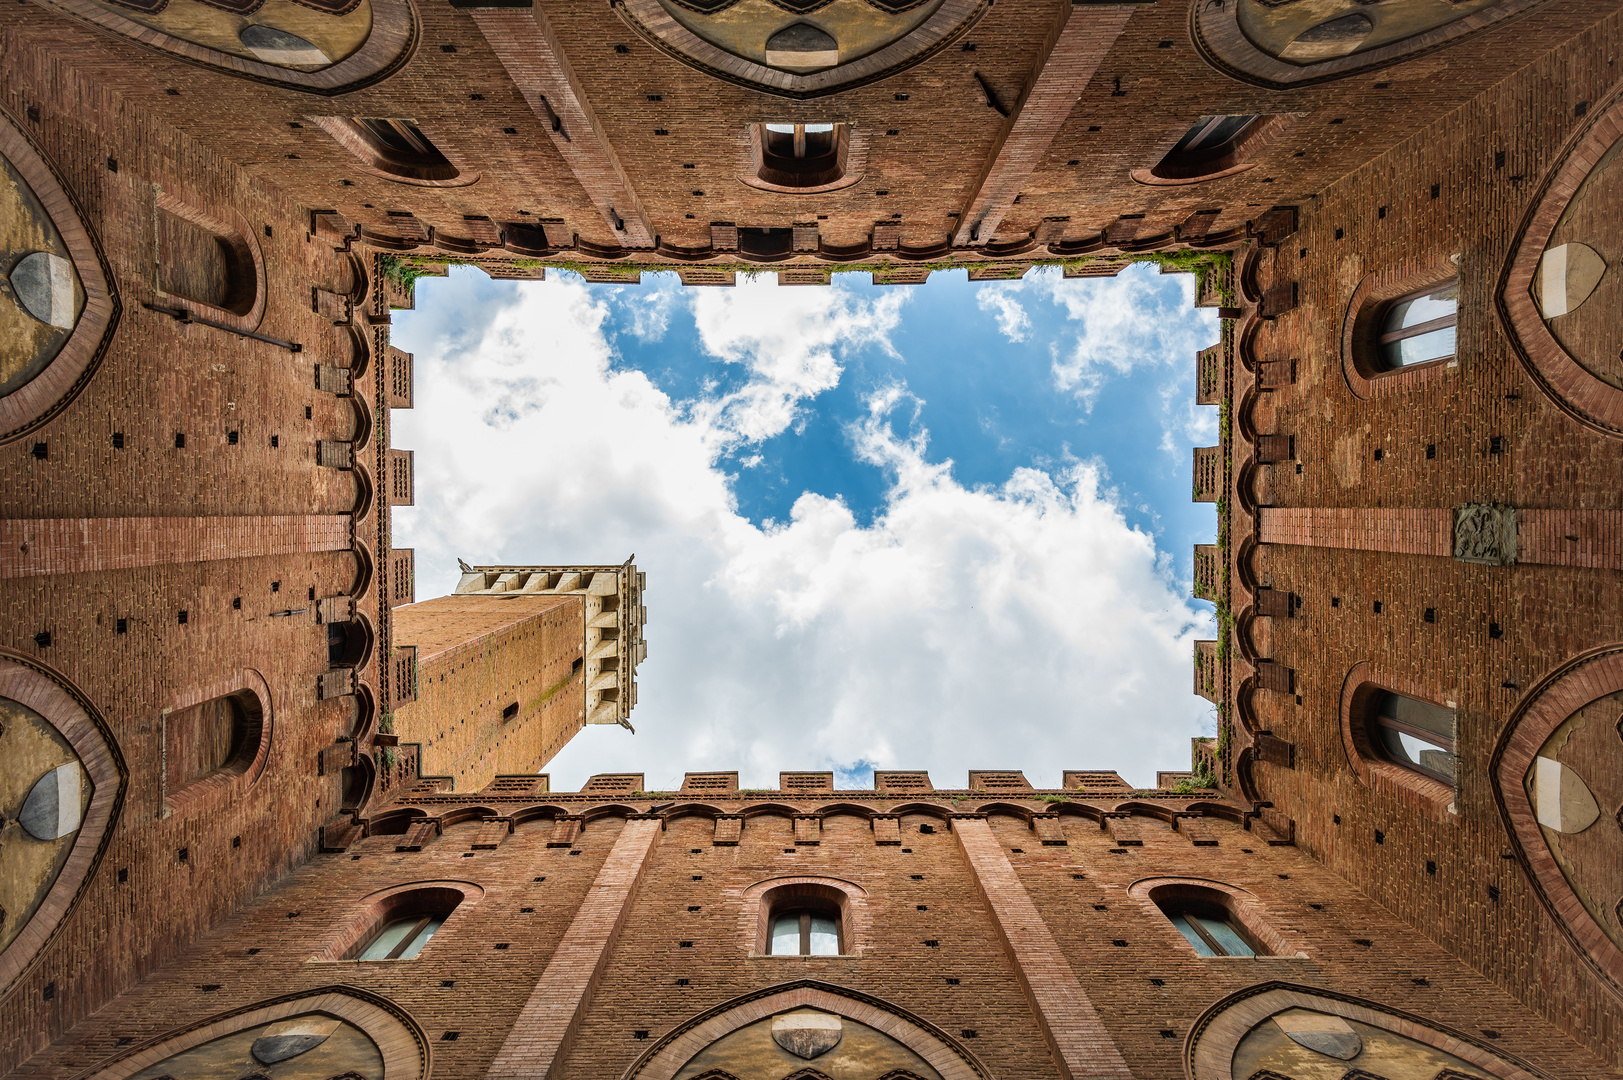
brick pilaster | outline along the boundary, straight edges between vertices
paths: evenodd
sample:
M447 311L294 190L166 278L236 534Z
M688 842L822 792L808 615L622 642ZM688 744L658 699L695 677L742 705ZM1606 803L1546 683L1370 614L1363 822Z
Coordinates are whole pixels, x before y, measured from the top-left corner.
M986 821L978 818L955 818L952 825L993 917L1024 991L1044 1031L1063 1076L1070 1080L1131 1080L1132 1074L1114 1043Z
M0 578L15 578L302 553L349 550L354 540L350 515L291 515L279 516L16 519L0 521Z
M574 918L486 1075L493 1080L538 1080L552 1076L555 1065L566 1054L580 1016L584 1013L625 917L630 901L663 822L655 818L638 818L627 821Z

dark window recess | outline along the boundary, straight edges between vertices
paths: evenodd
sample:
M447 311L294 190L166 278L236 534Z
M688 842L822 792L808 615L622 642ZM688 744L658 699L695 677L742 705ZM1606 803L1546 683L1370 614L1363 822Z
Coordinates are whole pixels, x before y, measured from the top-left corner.
M1258 131L1266 121L1258 114L1202 115L1151 171L1154 175L1163 179L1190 179L1222 171L1239 163L1241 151L1246 140Z
M1383 831L1379 830L1374 830L1374 842L1377 844L1384 844L1385 835Z
M675 980L675 984L679 986L686 986L690 984L690 980L687 978L679 978Z
M1158 978L1152 978L1148 981L1155 986L1165 986L1165 980Z
M1490 622L1489 627L1489 634L1490 638L1497 639L1503 637L1503 631L1499 624Z
M1376 461L1381 461L1384 457L1384 449L1378 448L1373 451L1373 459Z
M509 720L513 719L518 715L519 709L519 702L513 702L503 708L502 713L503 720Z
M924 879L923 875L916 874L914 875L910 875L911 880L920 881Z
M227 432L227 439L228 445L237 445L239 442L239 433L234 430Z
M701 910L701 906L697 905L691 905L687 907L687 912L697 912Z
M1353 939L1353 944L1366 948L1372 947L1373 943L1370 939L1364 939L1360 938L1358 939Z
M273 434L270 439L270 445L273 449L279 447L279 436Z
M1495 455L1502 454L1504 450L1504 441L1502 436L1491 436L1489 443L1489 453Z
M241 836L234 836L231 842L231 846L233 849L237 849L241 847Z
M972 1039L977 1037L977 1031L973 1029L961 1029L961 1037L968 1039Z
M273 581L271 584L271 591L274 593L279 592L280 588L280 581Z
M111 437L111 444L114 449L123 449L125 444L124 435L122 432L114 432Z
M48 460L49 457L48 444L43 442L38 442L33 444L31 451L32 456L38 460Z
M455 1041L459 1038L460 1032L458 1031L446 1031L442 1033L441 1040L444 1041Z
M623 44L617 44L613 47L615 53L621 55L626 55L630 53L630 48Z
M1382 613L1383 609L1382 601L1377 600L1373 602L1373 611L1376 615Z
M1432 184L1430 191L1430 196L1433 200L1439 198L1440 194L1440 185L1436 184Z
M185 448L185 437L184 433L176 433L174 439L174 448L181 449Z
M1436 444L1428 444L1426 448L1426 458L1433 461L1436 457Z
M960 978L948 977L944 981L949 985L960 985Z
M643 1029L633 1030L632 1037L636 1040L646 1040L649 1036L649 1030Z
M1423 614L1423 618L1426 623L1435 623L1436 619L1435 608L1426 608Z
M108 171L115 173L118 173L118 163L116 158L108 157L106 162Z
M504 951L510 949L510 943L497 943L492 946L496 950Z
M52 641L52 637L49 631L42 631L34 636L34 641L37 647L42 648L50 647Z
M1114 947L1128 947L1128 941L1121 939L1114 939L1112 943Z
M921 905L916 905L916 910L921 911L928 911L929 909L927 905L919 904Z
M183 864L187 863L189 859L189 849L185 848L177 849L177 861Z
M116 620L115 633L122 634L127 633L127 619L124 618L120 618Z
M1176 1031L1169 1029L1160 1029L1160 1037L1169 1039L1176 1037Z
M1425 865L1425 872L1429 875L1435 875L1437 870L1435 861L1428 860Z
M184 625L188 623L188 613L185 609L178 612L178 623Z
M42 991L42 999L48 1001L54 999L56 987L54 981L46 984Z
M939 940L935 939L928 939L923 942L924 946L933 948L935 947L939 947Z
M1505 167L1506 159L1506 155L1504 151L1496 151L1494 157L1494 168L1501 169Z
M304 412L305 410L305 419L309 420L313 418L312 406L306 406Z
M693 948L693 941L678 941L678 948Z
M454 44L443 44L439 47L443 53L455 53L458 47Z

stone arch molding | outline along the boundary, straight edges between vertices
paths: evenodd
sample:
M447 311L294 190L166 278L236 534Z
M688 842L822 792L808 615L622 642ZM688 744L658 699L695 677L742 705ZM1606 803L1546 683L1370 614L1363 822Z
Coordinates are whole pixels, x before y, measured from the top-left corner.
M1546 0L1453 0L1454 8L1443 12L1444 18L1427 18L1411 0L1395 0L1372 12L1365 0L1295 7L1265 0L1192 0L1190 32L1203 59L1222 72L1243 81L1275 89L1303 86L1388 66L1447 45L1465 35L1503 22L1543 4Z
M1578 870L1572 850L1557 854L1546 829L1564 842L1563 833L1590 831L1599 838L1612 837L1614 857L1617 849L1616 827L1607 818L1623 825L1623 814L1611 802L1599 807L1598 820L1579 818L1577 830L1559 820L1564 807L1541 798L1538 789L1548 774L1535 772L1557 733L1565 728L1568 743L1574 740L1568 722L1580 719L1579 714L1605 704L1603 699L1623 693L1623 644L1614 643L1578 656L1541 679L1520 702L1489 761L1495 799L1537 896L1560 931L1619 996L1623 996L1623 933L1609 932L1601 919L1623 919L1623 904L1615 895L1596 897L1592 880L1582 896L1568 876ZM1601 722L1605 752L1615 753L1618 735L1623 735L1623 717L1608 709L1588 722Z
M1223 895L1223 905L1248 932L1267 949L1268 957L1306 959L1309 955L1298 946L1295 934L1287 935L1279 931L1259 898L1247 890L1216 880L1200 878L1167 876L1140 879L1129 886L1128 895L1139 902L1147 914L1164 921L1165 917L1157 903L1157 898L1164 893L1187 891ZM1179 951L1194 954L1193 946L1184 941Z
M1352 1027L1355 1023L1429 1050L1438 1056L1455 1058L1500 1080L1552 1080L1549 1075L1527 1063L1497 1052L1466 1034L1434 1024L1418 1016L1385 1009L1374 1002L1284 982L1262 983L1222 999L1206 1010L1194 1023L1184 1045L1184 1069L1187 1080L1247 1080L1234 1071L1234 1058L1243 1040L1280 1014L1312 1014L1329 1019L1330 1036L1352 1034L1351 1043L1361 1044ZM1347 1055L1352 1046L1321 1043L1322 1060L1339 1068L1351 1066L1356 1076L1359 1051ZM1313 1044L1293 1036L1292 1041L1304 1047Z
M0 110L0 172L12 174L7 199L19 202L5 211L20 221L31 218L34 241L21 246L35 250L0 250L0 312L5 318L4 341L0 341L0 444L19 439L50 421L82 391L96 371L122 311L111 270L75 199L23 128Z
M27 970L62 925L87 886L106 849L124 797L127 772L109 730L83 694L50 668L22 657L0 654L0 697L55 731L69 747L60 756L74 759L57 765L58 758L47 759L48 774L21 776L27 797L19 806L7 806L4 813L37 816L43 808L39 793L46 784L57 805L68 811L49 815L58 835L48 842L60 846L49 861L40 860L40 873L54 874L40 899L25 914L20 908L9 917L26 921L7 925L9 939L0 952L0 990L10 986ZM8 857L26 855L26 847L46 842L32 836L7 843L0 851L0 872L15 881L16 868ZM15 747L0 746L6 772L23 759ZM69 789L77 796L70 801L59 796ZM9 742L15 743L20 732L13 730Z
M1580 423L1613 438L1623 438L1623 382L1613 367L1610 380L1602 378L1564 345L1546 320L1572 316L1593 294L1597 284L1614 282L1623 271L1614 249L1612 266L1600 265L1600 282L1585 281L1582 296L1569 295L1577 265L1563 259L1564 274L1550 275L1547 257L1557 253L1549 247L1591 180L1616 182L1623 167L1618 151L1623 141L1623 94L1614 94L1605 107L1592 110L1595 118L1568 142L1558 160L1562 163L1547 174L1518 230L1495 297L1499 315L1518 355L1536 384L1561 410ZM1543 296L1546 276L1562 278L1559 311ZM1560 249L1582 249L1591 262L1599 257L1584 243L1562 243ZM1590 314L1605 310L1604 301L1590 307ZM1593 367L1598 357L1585 357Z
M355 987L331 986L264 1002L202 1020L193 1025L163 1034L75 1077L75 1080L122 1080L193 1049L241 1031L313 1014L336 1020L360 1030L381 1054L383 1075L390 1080L425 1080L431 1067L427 1037L405 1011L387 999Z
M728 32L716 34L716 42L694 30L706 30L705 19L731 5L691 0L613 0L612 6L628 26L661 52L717 78L790 100L815 98L880 80L931 57L970 29L991 5L989 0L939 0L931 11L929 1L892 12L887 4L875 5L868 18L897 20L899 35L842 61L816 60L817 70L790 70L788 66L767 66L784 62L770 51L756 58L725 48ZM830 4L800 17L789 15L783 20L822 33L816 22L828 22ZM844 52L836 41L836 52Z
M344 94L381 81L399 70L412 56L421 34L412 0L360 0L342 5L318 0L249 5L191 0L40 0L45 4L112 33L182 60L252 80L322 95ZM323 22L349 20L364 28L360 40L346 43L333 58L295 31L319 38Z
M768 988L727 1002L688 1020L649 1047L622 1075L621 1080L673 1080L692 1058L715 1042L751 1024L795 1009L811 1009L848 1019L881 1032L918 1055L945 1080L992 1080L992 1076L978 1059L943 1030L890 1004L853 990L809 979Z

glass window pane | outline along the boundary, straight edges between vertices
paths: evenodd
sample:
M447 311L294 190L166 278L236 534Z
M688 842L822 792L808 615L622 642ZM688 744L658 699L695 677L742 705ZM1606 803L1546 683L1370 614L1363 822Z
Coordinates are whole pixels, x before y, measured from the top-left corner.
M1417 325L1433 320L1456 315L1457 308L1457 286L1451 286L1425 296L1419 297L1394 305L1388 315L1385 328L1388 332Z
M1187 916L1180 914L1175 914L1168 917L1172 923L1201 956L1212 956L1217 955L1198 932L1189 924Z
M1195 916L1201 925L1211 937L1223 949L1225 954L1231 956L1252 956L1256 954L1250 946L1227 921L1201 916Z
M770 955L798 955L800 951L800 919L798 914L780 915L774 921L771 937Z
M815 133L825 133L834 131L834 125L830 123L822 124L805 124L805 130L808 134Z
M1389 367L1400 367L1454 356L1456 347L1456 327L1450 326L1388 343L1382 348Z
M415 958L430 939L443 924L445 918L437 916L431 918L415 936L411 943L401 952L399 959L408 959Z
M1387 699L1382 702L1382 715L1391 717L1407 726L1437 736L1432 741L1444 749L1451 749L1454 737L1454 713L1449 709L1423 701L1398 695L1387 695Z
M406 934L414 927L419 920L415 918L390 923L379 935L361 954L360 959L385 959Z
M810 920L810 947L809 954L823 956L839 954L838 928L835 919L813 915Z
M766 130L777 133L794 134L794 124L781 124L769 123L765 125Z

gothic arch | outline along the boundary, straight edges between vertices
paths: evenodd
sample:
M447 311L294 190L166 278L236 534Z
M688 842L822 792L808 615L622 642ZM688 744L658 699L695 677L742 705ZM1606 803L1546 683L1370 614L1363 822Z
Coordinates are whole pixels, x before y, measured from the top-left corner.
M739 931L751 955L763 955L774 894L787 890L818 891L836 900L844 927L842 955L856 955L864 951L871 938L872 919L867 907L867 891L859 885L846 879L820 876L791 875L765 879L754 884L744 890L739 918Z
M1557 927L1618 994L1623 997L1623 952L1617 932L1609 933L1591 903L1604 904L1613 919L1620 919L1617 897L1580 897L1562 864L1570 864L1570 852L1564 859L1554 850L1541 825L1541 818L1549 819L1534 791L1529 790L1528 777L1554 734L1580 713L1623 691L1623 645L1610 644L1580 655L1543 677L1520 701L1489 761L1495 799L1534 890ZM1606 710L1604 738L1614 753L1623 718ZM1618 812L1610 804L1601 806L1596 828L1613 837L1618 831L1606 820Z
M388 999L356 987L328 986L251 1005L179 1028L127 1050L110 1062L79 1075L85 1080L121 1080L192 1049L242 1031L312 1014L337 1020L364 1033L381 1055L384 1073L392 1080L423 1080L429 1073L430 1055L426 1036L407 1012Z
M11 916L22 919L21 925L8 920L9 939L0 950L0 988L9 987L24 973L59 928L89 882L106 849L123 800L128 772L108 727L84 695L65 678L46 665L18 655L0 652L0 697L32 715L64 740L91 788L87 801L74 800L68 821L53 813L50 820L64 827L76 818L76 827L48 841L40 837L36 842L59 844L67 850L55 852L53 876L43 896L29 909L18 908ZM20 776L28 786L23 815L24 820L42 783L73 763L69 762L38 778ZM9 749L4 756L13 762L21 756ZM63 786L54 780L50 790L54 796ZM71 787L80 791L80 780L74 775ZM7 846L21 851L21 842ZM13 729L13 739L22 733ZM13 877L14 867L5 876Z
M1547 1074L1525 1062L1505 1056L1465 1033L1437 1025L1418 1016L1387 1009L1374 1002L1328 991L1284 982L1268 982L1252 986L1221 999L1200 1015L1192 1026L1183 1046L1184 1071L1188 1080L1246 1080L1232 1070L1235 1053L1244 1039L1262 1024L1287 1010L1300 1009L1357 1023L1442 1054L1450 1055L1501 1080L1550 1080Z
M29 305L6 299L16 318L0 356L0 444L18 439L49 422L81 392L97 369L119 319L121 305L110 270L96 238L85 225L82 209L22 127L0 110L0 173L11 172L18 186L14 189L27 205L14 208L19 219L34 218L48 251L0 253L0 272L12 280L11 296L17 295L17 273L29 273L23 262L44 270L34 274L39 298Z
M403 883L375 891L354 901L352 912L343 919L340 929L319 952L310 957L310 962L340 962L348 951L364 938L370 929L381 921L398 916L396 912L427 895L442 903L452 917L464 906L477 903L485 894L485 890L475 883L459 880L424 880Z
M1323 6L1298 12L1273 10L1281 5L1242 0L1226 3L1213 0L1193 0L1189 28L1199 53L1212 67L1238 80L1273 89L1286 89L1331 80L1387 66L1442 47L1465 35L1538 7L1544 0L1455 0L1456 9L1464 9L1449 19L1403 33L1384 29L1388 21L1399 27L1406 4L1388 5L1394 11L1368 14L1355 2L1349 2L1324 19ZM1303 15L1324 21L1295 26ZM1376 43L1366 48L1363 43L1371 39Z
M889 1003L854 990L812 980L801 980L770 987L731 1000L689 1019L652 1044L622 1075L622 1080L672 1080L689 1060L713 1043L750 1024L795 1008L813 1008L873 1027L924 1059L945 1080L991 1080L991 1073L962 1044L928 1021Z
M250 12L232 12L230 4L178 4L169 12L170 0L41 0L46 4L109 32L188 62L243 78L322 95L344 94L383 80L401 68L413 54L420 34L417 16L411 0L358 0L352 3L301 2L302 10L287 4L282 14L294 16L295 23L278 27L259 6L250 6ZM292 31L324 27L323 20L352 20L365 36L352 51L332 61L315 45ZM284 39L252 44L242 40L241 33L256 26ZM316 53L298 56L298 45L316 48ZM197 21L202 20L204 32L198 32ZM250 13L262 20L252 23Z
M1569 141L1557 158L1561 165L1546 174L1514 239L1512 253L1502 273L1495 301L1501 320L1526 370L1551 401L1576 421L1613 438L1623 438L1623 381L1613 369L1610 381L1599 376L1565 346L1548 325L1541 300L1534 295L1534 287L1553 239L1591 180L1615 182L1623 175L1623 162L1617 151L1623 140L1623 95L1614 94L1606 106L1594 110L1594 119ZM1562 312L1548 318L1573 314L1583 301L1568 306L1566 281L1562 284ZM1603 277L1616 277L1619 269L1602 264ZM1592 367L1601 357L1585 356Z
M1236 921L1275 958L1306 958L1308 954L1299 947L1293 935L1288 936L1277 929L1259 898L1247 890L1217 880L1191 877L1164 876L1139 879L1128 887L1128 895L1139 901L1146 913L1157 919L1166 918L1157 902L1169 895L1202 894L1214 896ZM1177 951L1193 953L1193 948L1185 941Z

